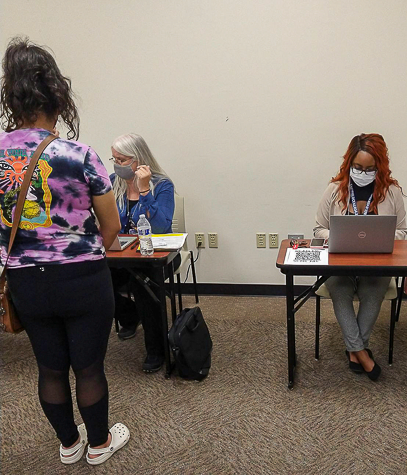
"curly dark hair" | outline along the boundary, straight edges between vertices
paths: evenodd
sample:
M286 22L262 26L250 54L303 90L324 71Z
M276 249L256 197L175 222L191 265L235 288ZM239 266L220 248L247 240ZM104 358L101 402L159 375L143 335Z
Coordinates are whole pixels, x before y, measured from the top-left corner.
M37 119L39 113L43 113L49 118L60 117L68 128L67 139L77 139L79 135L79 115L73 99L74 95L71 89L71 83L70 79L62 75L52 55L42 47L30 42L28 38L15 37L9 43L2 62L3 70L3 75L1 79L1 93L0 118L3 129L8 132L21 128L25 124L33 124Z

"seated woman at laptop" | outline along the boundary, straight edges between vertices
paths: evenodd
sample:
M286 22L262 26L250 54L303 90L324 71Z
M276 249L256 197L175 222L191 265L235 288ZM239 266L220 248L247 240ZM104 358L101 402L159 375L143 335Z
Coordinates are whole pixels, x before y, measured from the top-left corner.
M407 233L405 211L402 191L397 181L391 175L387 146L382 136L378 134L361 134L352 139L345 154L338 174L333 178L325 191L317 211L314 237L329 239L330 215L358 214L397 215L397 224L395 239L404 240ZM373 358L372 353L368 347L369 339L380 310L382 302L389 285L390 277L369 277L333 276L328 279L325 284L329 291L333 304L334 310L343 334L350 369L357 373L365 372L372 381L379 377L381 370ZM359 298L359 309L356 316L353 304L353 297L356 292Z
M113 141L112 148L112 157L115 173L110 176L122 226L120 232L126 234L136 227L140 215L145 214L152 228L152 233L172 233L172 222L175 204L174 199L174 185L156 161L144 139L138 135L133 133L120 136ZM147 355L142 368L146 373L160 370L164 360L164 351L160 308L153 300L144 287L137 285L137 291L136 302L122 296L119 291L129 280L129 274L126 269L112 269L112 274L116 304L116 316L121 326L118 335L120 339L134 338L140 319L143 325ZM144 271L145 275L155 282L159 270L152 269ZM174 267L178 268L180 260L178 256L174 261Z

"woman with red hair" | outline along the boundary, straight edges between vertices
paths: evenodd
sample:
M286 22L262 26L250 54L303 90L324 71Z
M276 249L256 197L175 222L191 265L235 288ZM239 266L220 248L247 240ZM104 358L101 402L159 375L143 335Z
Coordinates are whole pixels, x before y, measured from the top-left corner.
M407 234L406 219L402 190L397 181L391 175L387 145L380 134L360 134L351 140L338 174L332 179L323 196L318 208L314 236L318 238L329 238L329 224L331 215L350 214L348 215L366 214L397 215L395 239L404 240ZM325 284L329 291L336 316L341 327L346 347L346 353L349 363L349 368L356 373L366 373L371 380L375 380L380 376L381 367L374 361L372 353L368 346L370 336L377 318L390 281L390 277L369 277L333 276L328 279ZM353 306L353 299L355 292L360 300L357 316Z

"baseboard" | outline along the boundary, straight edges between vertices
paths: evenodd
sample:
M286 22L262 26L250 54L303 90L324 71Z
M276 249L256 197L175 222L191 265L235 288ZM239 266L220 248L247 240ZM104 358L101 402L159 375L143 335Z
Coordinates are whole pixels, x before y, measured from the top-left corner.
M233 295L256 296L286 296L286 286L277 284L273 285L269 284L232 284L210 283L197 283L198 295ZM195 294L193 283L184 283L186 284L181 284L182 294L184 295ZM295 295L298 295L308 287L305 285L294 285L294 291Z

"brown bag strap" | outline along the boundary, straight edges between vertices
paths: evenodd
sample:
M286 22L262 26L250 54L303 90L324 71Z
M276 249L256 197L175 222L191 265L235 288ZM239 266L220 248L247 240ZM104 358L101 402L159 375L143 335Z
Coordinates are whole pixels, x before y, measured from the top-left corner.
M57 136L50 134L40 143L32 156L21 187L19 193L14 215L12 225L8 247L7 256L0 279L0 293L3 293L5 282L5 273L8 261L20 221L23 208L31 179L38 161L45 149L51 142L57 138Z

